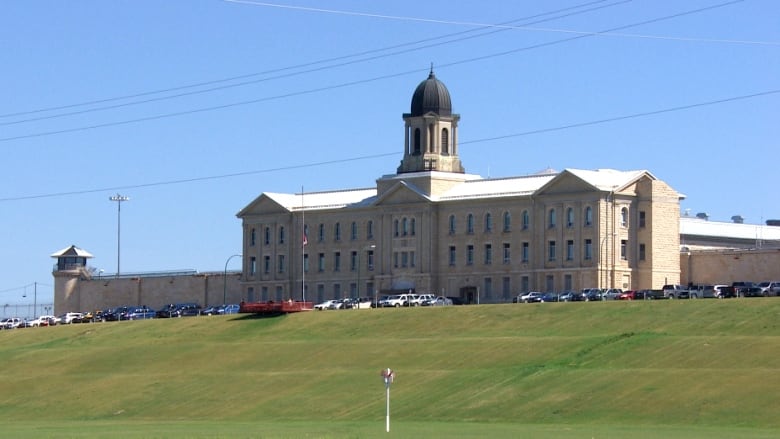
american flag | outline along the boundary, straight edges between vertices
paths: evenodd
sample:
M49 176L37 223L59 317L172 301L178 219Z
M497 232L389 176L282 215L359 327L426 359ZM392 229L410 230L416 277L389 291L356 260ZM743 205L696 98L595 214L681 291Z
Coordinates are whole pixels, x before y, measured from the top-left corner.
M306 229L304 227L303 234L303 238L302 245L305 246L308 244L308 241Z

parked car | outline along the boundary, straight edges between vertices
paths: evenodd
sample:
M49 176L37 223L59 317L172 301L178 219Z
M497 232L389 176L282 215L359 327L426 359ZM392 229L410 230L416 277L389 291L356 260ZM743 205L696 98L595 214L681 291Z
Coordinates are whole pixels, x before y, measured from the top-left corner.
M739 293L737 288L732 286L723 286L719 291L716 297L720 299L730 298L734 298L739 297Z
M411 299L410 304L410 306L419 306L423 305L423 302L431 300L435 300L436 296L432 294L421 294L419 295L415 295L415 297Z
M757 286L762 289L763 296L780 296L780 281L766 281L758 284Z
M559 298L558 294L547 292L549 293L545 293L540 297L539 302L558 302Z
M447 296L447 298L451 300L454 306L455 305L463 305L465 304L461 298L460 297L452 296Z
M390 296L383 302L382 307L395 307L410 306L411 301L415 298L415 294L399 294Z
M518 296L516 301L513 300L513 302L518 303L531 303L540 302L543 295L543 293L539 292L528 292Z
M330 309L331 304L335 303L337 301L335 300L327 300L323 302L315 305L314 304L314 309L317 310L325 310Z
M2 320L2 323L3 329L13 329L18 328L22 323L23 325L23 321L22 319L17 317L12 317L14 318L7 318Z
M629 290L624 292L616 299L621 300L640 300L644 298L643 291Z
M671 284L667 285L664 285L662 289L664 294L664 297L670 299L682 299L689 298L689 293L688 288L682 285L676 284Z
M124 316L127 312L129 308L128 306L120 306L104 311L103 316L105 321L120 321L125 319Z
M202 315L209 315L207 316L215 315L219 314L219 311L221 307L221 305L213 305L203 309L201 312Z
M754 283L750 281L734 281L736 282L732 282L732 288L733 286L736 290L736 294L739 296L737 297L742 296L743 290L748 288L755 287Z
M752 286L754 287L744 287L740 289L740 293L739 293L741 297L764 297L764 294L761 288L756 286Z
M238 313L240 306L237 304L228 304L223 306L218 309L218 313L222 315L227 314L234 314Z
M442 296L437 296L439 297L436 297L431 300L427 300L421 305L424 306L452 306L453 302L450 298Z
M198 304L192 303L186 303L179 306L171 313L171 317L186 317L199 316L202 308Z
M568 302L582 301L584 299L583 298L582 294L575 291L567 291L562 293L559 297L559 301Z
M582 296L584 301L589 302L596 301L600 301L602 292L599 288L587 288L582 291Z
M156 315L155 311L145 306L140 307L130 307L124 315L122 319L125 320L138 320L153 319Z
M63 324L68 324L80 322L81 317L82 319L82 314L77 312L68 312L63 314L58 317L59 321L58 323Z
M608 289L601 294L601 299L604 300L617 300L623 292L621 289L610 288L612 289Z

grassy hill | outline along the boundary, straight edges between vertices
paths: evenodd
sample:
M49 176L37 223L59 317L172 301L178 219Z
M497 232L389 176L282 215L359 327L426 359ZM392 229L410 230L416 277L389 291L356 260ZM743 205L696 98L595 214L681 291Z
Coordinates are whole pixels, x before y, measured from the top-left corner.
M455 425L453 432L467 432L472 425L495 425L496 431L521 425L536 429L573 427L575 432L609 426L607 433L622 437L613 429L630 428L630 438L645 430L654 438L652 428L682 428L684 438L741 428L763 438L780 431L780 298L762 299L497 305L315 312L265 319L229 316L104 323L0 331L0 422L22 434L37 426L37 437L45 436L49 428L80 428L84 425L123 426L126 438L135 427L144 438L144 425L189 429L193 425L206 431L245 427L224 437L251 436L257 425L281 429L285 437L299 437L288 428L301 428L300 437L363 437L360 429L384 423L385 394L379 371L390 366L398 375L391 389L392 422L400 427L422 432L431 426ZM337 424L341 430L309 435L314 425ZM529 437L568 437L562 433L549 436L539 433Z

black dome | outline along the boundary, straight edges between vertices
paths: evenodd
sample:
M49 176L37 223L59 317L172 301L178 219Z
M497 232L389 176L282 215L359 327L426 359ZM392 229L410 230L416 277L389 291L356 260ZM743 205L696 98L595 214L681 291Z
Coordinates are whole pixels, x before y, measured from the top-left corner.
M421 116L429 112L433 112L441 116L451 116L452 112L452 106L449 92L444 84L436 78L432 70L430 71L429 77L418 85L413 95L411 105L411 116Z

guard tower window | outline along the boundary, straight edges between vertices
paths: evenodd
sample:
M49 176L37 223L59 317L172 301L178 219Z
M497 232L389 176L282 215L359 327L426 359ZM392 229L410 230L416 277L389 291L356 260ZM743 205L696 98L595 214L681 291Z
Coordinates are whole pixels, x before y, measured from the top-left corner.
M449 154L449 132L447 128L443 128L441 132L441 136L442 154Z
M414 132L413 149L413 154L418 156L421 152L421 133L419 128L416 128Z

